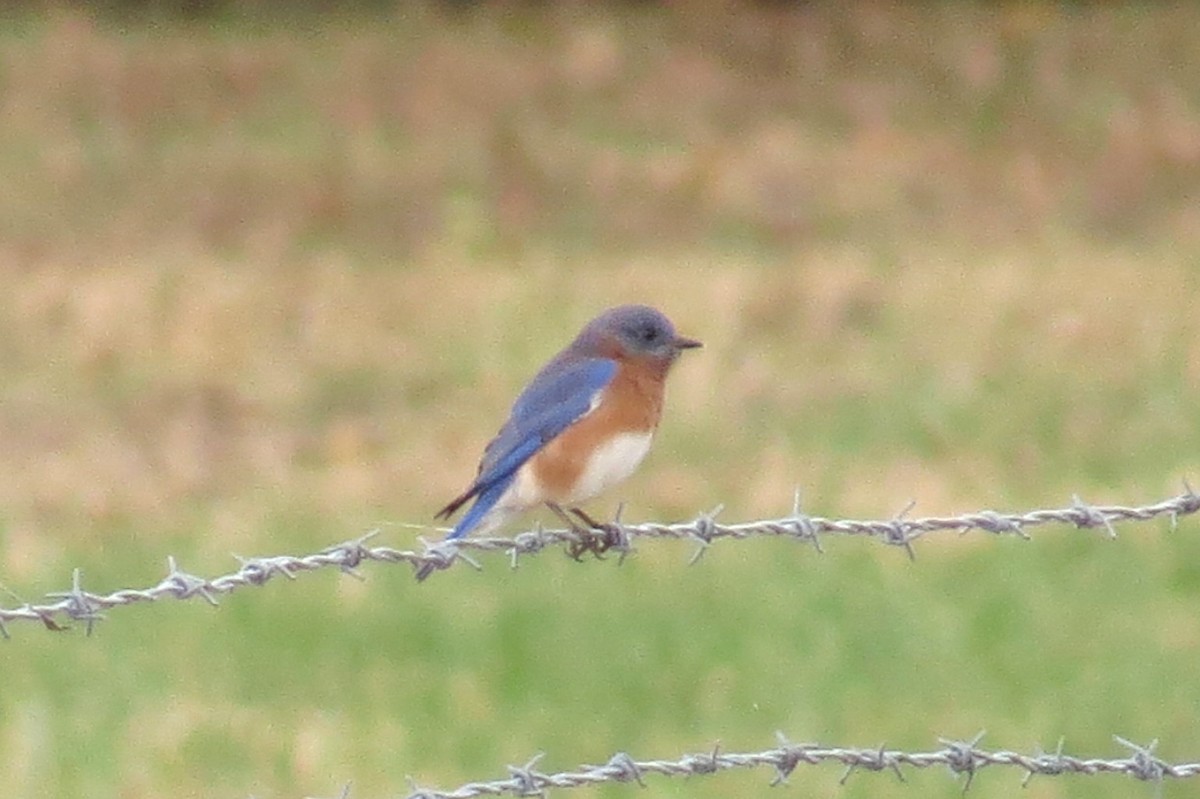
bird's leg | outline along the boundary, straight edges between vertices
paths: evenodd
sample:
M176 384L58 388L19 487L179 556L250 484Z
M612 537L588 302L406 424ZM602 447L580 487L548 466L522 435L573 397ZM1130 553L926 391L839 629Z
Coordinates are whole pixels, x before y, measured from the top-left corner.
M597 537L597 543L591 550L598 558L606 551L619 543L622 539L621 530L617 524L596 521L590 514L578 507L573 507L569 511L592 530L604 534Z
M583 553L590 552L596 557L600 558L609 545L605 539L597 536L595 530L602 529L589 517L577 508L572 509L570 514L558 504L553 502L545 502L546 506L561 519L575 537L574 541L568 545L566 552L573 560L580 561ZM571 514L579 519L578 522ZM585 526L581 525L581 520Z
M596 530L601 530L605 528L604 524L597 521L584 510L578 507L573 507L569 509L571 514L580 520L590 528Z

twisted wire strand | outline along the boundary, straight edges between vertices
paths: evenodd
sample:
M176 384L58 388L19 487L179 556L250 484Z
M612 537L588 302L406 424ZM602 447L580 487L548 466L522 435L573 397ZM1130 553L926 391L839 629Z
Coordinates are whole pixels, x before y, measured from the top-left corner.
M776 747L759 752L735 753L721 751L719 746L704 754L685 754L677 759L636 760L626 753L618 753L602 764L584 764L572 770L553 773L537 770L541 753L522 766L508 766L508 777L493 780L470 782L453 789L445 790L413 786L406 799L470 799L481 796L543 796L551 789L568 789L609 782L634 783L644 787L647 775L696 777L733 769L770 768L774 773L770 785L784 784L798 767L831 763L843 766L842 784L856 771L888 771L904 782L906 770L945 767L954 777L963 779L963 792L969 789L976 775L988 766L1023 770L1022 787L1035 776L1045 776L1118 774L1160 784L1168 779L1189 779L1200 775L1200 762L1170 763L1155 756L1158 740L1141 746L1116 735L1112 737L1129 753L1119 758L1080 757L1064 753L1061 740L1053 752L1040 751L1028 754L1005 750L990 750L979 747L983 732L968 740L938 739L941 748L924 752L907 752L882 746L874 748L836 747L809 743L792 744L779 732ZM341 799L349 799L349 785L340 794Z
M369 545L378 531L334 545L312 554L238 557L239 569L210 579L181 570L174 557L167 557L167 575L154 586L122 589L105 594L84 590L81 569L75 568L70 589L48 594L45 601L0 608L0 637L9 638L8 622L34 621L55 632L68 629L70 620L83 623L89 635L108 610L138 603L199 598L215 606L219 597L250 586L261 586L279 577L294 579L301 573L333 568L355 576L364 563L409 564L416 574L447 569L461 563L482 568L469 552L506 552L514 569L520 558L559 547L575 558L615 551L622 559L632 551L635 539L683 539L697 544L690 562L695 563L717 540L759 537L789 538L811 544L820 553L825 536L860 536L904 549L910 557L915 557L914 542L930 534L978 532L1029 538L1029 529L1048 524L1065 524L1081 529L1103 529L1110 538L1116 537L1116 525L1168 517L1174 529L1179 518L1200 512L1200 496L1185 483L1183 494L1143 506L1089 505L1076 496L1068 507L1005 514L988 510L956 516L907 518L911 505L891 520L833 519L802 514L798 498L790 515L781 518L729 524L716 522L720 507L685 523L622 523L619 518L594 528L576 525L562 529L534 529L509 537L478 538L430 544L422 539L423 551Z

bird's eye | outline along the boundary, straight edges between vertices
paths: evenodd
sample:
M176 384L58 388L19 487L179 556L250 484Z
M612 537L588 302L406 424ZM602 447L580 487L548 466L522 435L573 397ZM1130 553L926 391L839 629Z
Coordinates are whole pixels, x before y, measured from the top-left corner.
M655 327L651 325L644 325L638 331L638 338L645 343L651 343L655 341L657 337L657 331Z

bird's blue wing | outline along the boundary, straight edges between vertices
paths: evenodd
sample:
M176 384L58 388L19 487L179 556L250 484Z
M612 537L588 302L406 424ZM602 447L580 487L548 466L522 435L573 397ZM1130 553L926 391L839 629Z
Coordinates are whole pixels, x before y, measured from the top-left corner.
M476 498L474 505L455 527L449 538L457 538L468 534L496 504L515 478L517 470L544 445L590 411L599 393L611 382L617 371L617 362L607 359L591 358L566 361L554 360L535 377L515 402L509 419L485 450L476 479L470 488L442 512L447 516L472 497Z

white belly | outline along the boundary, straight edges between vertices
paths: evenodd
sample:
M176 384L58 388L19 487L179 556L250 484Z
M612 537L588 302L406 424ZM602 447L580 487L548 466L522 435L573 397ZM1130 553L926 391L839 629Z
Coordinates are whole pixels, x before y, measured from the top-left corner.
M573 492L567 497L556 497L556 500L564 504L583 502L601 493L630 476L647 454L654 434L648 431L643 433L626 433L616 436L606 444L598 448L585 466ZM514 513L540 505L550 499L534 475L531 464L527 462L518 471L512 484L497 503L496 510L489 516L497 519L492 528Z
M641 433L627 433L619 434L596 450L586 466L567 502L580 502L591 498L629 477L636 469L648 452L653 438L653 433L648 431Z

